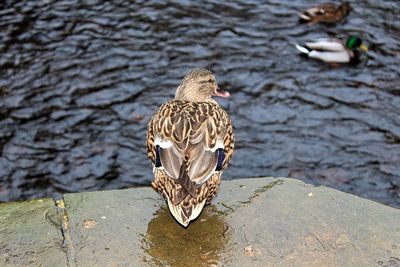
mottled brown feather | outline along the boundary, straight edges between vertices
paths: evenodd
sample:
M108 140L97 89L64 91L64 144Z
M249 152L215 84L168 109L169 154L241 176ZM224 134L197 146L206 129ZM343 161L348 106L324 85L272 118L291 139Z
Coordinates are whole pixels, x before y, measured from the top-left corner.
M147 154L154 166L156 162L156 141L161 139L164 143L171 143L171 147L164 145L160 150L160 158L162 166L154 169L154 180L151 185L167 200L171 212L180 223L185 226L199 214L204 205L209 203L218 191L221 175L228 165L233 155L234 143L234 134L231 121L228 115L207 93L211 94L210 88L215 88L215 79L211 72L207 70L197 69L186 75L176 93L176 99L169 101L162 105L149 122L147 136ZM218 153L215 150L220 147L224 149L225 156L221 170L216 171ZM210 80L214 82L204 87L204 81ZM193 90L193 83L196 87L198 91ZM201 95L192 95L197 92ZM198 100L204 97L205 101Z
M224 151L226 156L223 167L224 170L232 157L233 151L233 145L234 141L233 128L229 117L225 111L215 103L203 102L192 102L175 100L171 100L161 106L159 110L153 117L148 126L147 149L150 160L155 164L155 146L154 141L155 135L159 135L163 139L172 141L181 152L185 151L186 154L190 154L190 150L188 150L189 144L195 144L199 142L198 137L205 134L204 140L206 149L213 149L217 143L217 138L221 138L224 142ZM171 119L169 115L173 110L175 119ZM171 131L173 127L176 131ZM182 158L186 155L182 154Z
M316 23L320 22L325 23L335 23L340 21L344 19L351 10L352 8L348 2L342 2L339 6L332 3L324 3L306 10L302 13L300 15L301 20L304 20L312 23Z
M201 183L196 183L197 193L197 197L193 198L186 190L182 190L182 187L176 179L178 176L179 165L173 172L175 177L170 177L164 169L155 169L154 175L155 179L152 185L158 192L166 198L169 198L174 205L181 205L185 217L184 220L189 220L191 213L191 207L195 206L205 200L207 205L218 192L222 171L226 169L233 155L234 143L234 136L232 124L226 112L216 104L212 103L200 103L172 100L161 106L159 111L155 114L148 127L147 148L148 155L151 161L155 164L156 157L154 140L156 135L173 142L180 154L184 158L193 159L186 167L188 171L192 174L190 167L196 162L197 156L204 152L204 148L211 149L215 147L218 137L223 141L225 157L221 171L215 172L211 177L204 181L192 177L192 179ZM206 165L199 169L200 176L204 177L209 170L210 166ZM216 159L211 157L203 157L209 160L211 167L215 169ZM171 153L171 151L164 150L160 153ZM165 116L173 113L173 117L165 117ZM200 141L204 143L204 147L199 145ZM165 158L174 158L171 155ZM169 129L175 129L171 132Z

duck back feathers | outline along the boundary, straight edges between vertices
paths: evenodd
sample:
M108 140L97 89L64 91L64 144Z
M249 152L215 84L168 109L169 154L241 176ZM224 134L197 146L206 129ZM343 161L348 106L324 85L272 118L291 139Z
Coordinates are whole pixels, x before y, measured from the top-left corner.
M234 140L233 129L229 116L216 102L200 102L172 100L161 106L150 122L148 128L147 149L148 155L155 167L159 160L162 165L154 170L155 181L151 184L158 192L166 198L170 211L178 222L185 226L199 215L202 209L214 196L217 192L222 172L227 166L232 157ZM219 153L222 149L224 158L218 171L218 162L221 157ZM160 149L157 156L157 145Z

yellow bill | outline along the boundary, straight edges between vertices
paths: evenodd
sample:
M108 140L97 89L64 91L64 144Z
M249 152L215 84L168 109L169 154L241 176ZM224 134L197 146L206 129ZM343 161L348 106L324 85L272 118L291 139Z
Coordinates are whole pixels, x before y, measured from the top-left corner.
M361 50L365 52L368 52L368 47L366 45L362 44L361 43L360 48Z

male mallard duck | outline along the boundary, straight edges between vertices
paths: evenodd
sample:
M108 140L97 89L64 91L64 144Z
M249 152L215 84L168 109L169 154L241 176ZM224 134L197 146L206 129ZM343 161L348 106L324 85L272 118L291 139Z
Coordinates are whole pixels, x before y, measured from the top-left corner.
M176 91L175 99L169 101L162 105L152 118L148 126L147 137L147 146L148 156L153 164L154 180L151 185L166 199L170 211L177 221L185 227L193 220L197 218L206 204L217 194L223 170L227 167L232 157L234 145L234 136L232 124L228 115L211 96L229 97L229 93L219 89L212 71L201 69L194 69L185 76Z
M348 2L343 2L338 6L332 3L324 3L315 7L312 7L299 14L300 22L305 22L316 23L320 22L325 23L335 23L341 21L352 9Z
M366 52L367 52L368 48L363 44L360 38L354 36L350 36L345 44L341 40L330 38L324 38L315 40L311 42L308 42L302 45L296 45L296 48L301 52L305 54L309 57L318 59L328 63L350 63L357 62L359 58L359 51L357 51L357 47Z

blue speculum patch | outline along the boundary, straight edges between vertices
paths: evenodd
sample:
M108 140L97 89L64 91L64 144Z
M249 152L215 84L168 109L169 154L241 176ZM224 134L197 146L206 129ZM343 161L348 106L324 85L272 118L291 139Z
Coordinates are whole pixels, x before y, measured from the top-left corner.
M223 149L222 148L218 148L216 152L218 153L217 158L217 165L215 170L218 171L220 171L222 168L223 162L225 158L225 154Z
M160 146L156 145L155 150L156 150L156 154L155 167L157 167L157 168L162 166L160 158Z

